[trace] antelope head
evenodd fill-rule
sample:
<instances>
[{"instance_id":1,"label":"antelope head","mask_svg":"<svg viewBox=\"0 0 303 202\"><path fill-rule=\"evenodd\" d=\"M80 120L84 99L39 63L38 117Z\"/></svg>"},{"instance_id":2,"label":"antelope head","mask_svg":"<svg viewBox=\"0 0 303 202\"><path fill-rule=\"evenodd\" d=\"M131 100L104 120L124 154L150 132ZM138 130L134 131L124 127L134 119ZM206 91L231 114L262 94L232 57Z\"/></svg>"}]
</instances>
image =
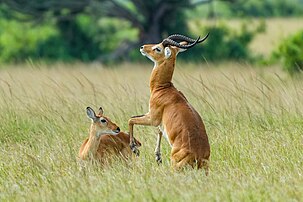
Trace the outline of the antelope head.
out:
<instances>
[{"instance_id":1,"label":"antelope head","mask_svg":"<svg viewBox=\"0 0 303 202\"><path fill-rule=\"evenodd\" d=\"M120 128L107 117L103 115L103 110L101 106L99 109L99 111L97 115L92 108L88 107L86 109L87 116L92 120L91 128L91 132L93 131L95 132L91 134L94 135L95 135L99 138L102 135L108 135L106 134L114 135L118 135L120 131Z\"/></svg>"},{"instance_id":2,"label":"antelope head","mask_svg":"<svg viewBox=\"0 0 303 202\"><path fill-rule=\"evenodd\" d=\"M200 39L200 36L196 39L189 38L189 37L177 34L172 35L162 41L161 43L157 44L147 44L140 47L140 51L142 55L147 57L155 63L155 67L157 64L161 63L166 60L175 60L178 53L186 50L195 46L196 44L201 43L206 40L209 35L209 32L204 38Z\"/></svg>"}]
</instances>

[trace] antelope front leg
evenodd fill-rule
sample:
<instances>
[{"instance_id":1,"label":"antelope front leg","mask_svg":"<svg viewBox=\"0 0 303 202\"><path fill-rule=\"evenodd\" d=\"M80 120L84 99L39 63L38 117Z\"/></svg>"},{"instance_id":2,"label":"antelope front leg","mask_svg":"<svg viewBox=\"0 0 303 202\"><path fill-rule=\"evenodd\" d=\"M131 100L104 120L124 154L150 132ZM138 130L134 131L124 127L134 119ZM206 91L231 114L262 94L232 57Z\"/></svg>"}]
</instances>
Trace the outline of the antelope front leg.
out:
<instances>
[{"instance_id":1,"label":"antelope front leg","mask_svg":"<svg viewBox=\"0 0 303 202\"><path fill-rule=\"evenodd\" d=\"M159 131L157 137L157 141L155 151L156 160L158 164L158 165L162 163L161 153L160 148L162 136L162 132L159 128Z\"/></svg>"},{"instance_id":2,"label":"antelope front leg","mask_svg":"<svg viewBox=\"0 0 303 202\"><path fill-rule=\"evenodd\" d=\"M136 156L139 156L139 150L137 149L135 141L133 135L133 127L135 124L140 125L152 125L152 122L149 114L145 114L147 115L134 116L128 121L129 127L130 143L130 147L134 154L135 152Z\"/></svg>"}]
</instances>

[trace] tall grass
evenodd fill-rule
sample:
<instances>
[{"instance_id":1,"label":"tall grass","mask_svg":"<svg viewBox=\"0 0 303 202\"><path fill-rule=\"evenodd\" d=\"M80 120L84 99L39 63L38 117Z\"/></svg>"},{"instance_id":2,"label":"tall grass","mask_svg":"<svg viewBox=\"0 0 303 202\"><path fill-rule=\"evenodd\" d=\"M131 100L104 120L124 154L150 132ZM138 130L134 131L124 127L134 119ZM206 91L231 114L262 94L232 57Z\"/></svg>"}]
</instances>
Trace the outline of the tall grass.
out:
<instances>
[{"instance_id":1,"label":"tall grass","mask_svg":"<svg viewBox=\"0 0 303 202\"><path fill-rule=\"evenodd\" d=\"M166 141L162 141L163 165L158 166L154 159L154 150L156 139L156 131L153 127L135 126L135 135L143 144L140 157L123 164L118 158L112 165L103 168L90 162L79 162L77 156L79 147L88 134L89 121L85 113L85 107L90 106L95 108L102 106L106 114L125 131L127 131L127 121L130 116L148 112L149 89L148 81L152 65L135 65L125 64L118 68L109 69L92 65L88 66L76 65L72 68L62 65L52 67L12 68L0 71L0 144L0 201L162 201L300 201L303 197L303 80L291 78L275 68L263 70L250 68L249 66L230 63L227 67L205 68L189 65L186 69L179 63L175 71L174 80L175 86L184 93L190 102L202 116L206 126L211 146L211 173L207 178L202 171L192 170L177 172L171 170L169 161L170 147Z\"/></svg>"}]
</instances>

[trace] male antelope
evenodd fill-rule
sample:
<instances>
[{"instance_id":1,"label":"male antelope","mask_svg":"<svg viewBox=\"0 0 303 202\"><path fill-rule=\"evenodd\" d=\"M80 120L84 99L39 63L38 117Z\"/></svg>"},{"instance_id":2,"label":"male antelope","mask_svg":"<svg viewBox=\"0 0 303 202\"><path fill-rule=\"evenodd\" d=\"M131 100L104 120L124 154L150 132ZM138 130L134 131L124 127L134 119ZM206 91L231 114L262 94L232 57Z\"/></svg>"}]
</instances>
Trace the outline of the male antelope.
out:
<instances>
[{"instance_id":1,"label":"male antelope","mask_svg":"<svg viewBox=\"0 0 303 202\"><path fill-rule=\"evenodd\" d=\"M83 160L91 157L96 160L102 162L111 154L121 155L126 158L132 154L131 150L129 147L130 142L130 138L128 134L121 132L119 127L108 118L103 115L103 110L100 106L98 115L96 115L93 109L88 106L86 110L88 116L92 121L89 132L89 137L85 140L80 148L79 157ZM141 143L135 139L137 145L141 147Z\"/></svg>"},{"instance_id":2,"label":"male antelope","mask_svg":"<svg viewBox=\"0 0 303 202\"><path fill-rule=\"evenodd\" d=\"M161 160L160 145L162 134L166 137L172 148L171 153L171 163L174 168L180 168L188 165L199 168L204 167L208 175L208 162L210 155L210 147L204 124L201 118L195 109L190 104L182 93L176 89L172 83L172 78L175 66L177 54L188 49L205 40L209 36L207 35L202 39L194 40L188 37L181 35L172 35L158 44L149 44L141 46L140 51L142 55L147 57L155 63L150 78L150 91L149 112L144 115L136 116L129 119L129 130L131 143L130 146L134 153L139 155L139 151L136 147L133 135L133 125L147 125L159 127L160 131L157 138L156 152L156 161L160 164Z\"/></svg>"}]
</instances>

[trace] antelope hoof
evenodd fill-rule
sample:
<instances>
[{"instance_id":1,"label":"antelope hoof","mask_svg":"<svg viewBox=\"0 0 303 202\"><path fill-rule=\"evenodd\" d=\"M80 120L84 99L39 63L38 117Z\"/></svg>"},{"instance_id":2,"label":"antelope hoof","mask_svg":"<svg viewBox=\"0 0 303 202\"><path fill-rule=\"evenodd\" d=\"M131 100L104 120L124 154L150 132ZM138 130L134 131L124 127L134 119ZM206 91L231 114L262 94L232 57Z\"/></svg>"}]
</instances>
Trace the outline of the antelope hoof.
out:
<instances>
[{"instance_id":1,"label":"antelope hoof","mask_svg":"<svg viewBox=\"0 0 303 202\"><path fill-rule=\"evenodd\" d=\"M135 143L131 143L130 146L131 149L134 154L138 157L140 154L140 152L138 148L137 148Z\"/></svg>"},{"instance_id":2,"label":"antelope hoof","mask_svg":"<svg viewBox=\"0 0 303 202\"><path fill-rule=\"evenodd\" d=\"M139 149L137 147L133 147L132 150L134 154L138 157L139 157L140 153Z\"/></svg>"},{"instance_id":3,"label":"antelope hoof","mask_svg":"<svg viewBox=\"0 0 303 202\"><path fill-rule=\"evenodd\" d=\"M160 153L156 153L156 161L158 164L158 165L162 164L162 160L161 155Z\"/></svg>"}]
</instances>

